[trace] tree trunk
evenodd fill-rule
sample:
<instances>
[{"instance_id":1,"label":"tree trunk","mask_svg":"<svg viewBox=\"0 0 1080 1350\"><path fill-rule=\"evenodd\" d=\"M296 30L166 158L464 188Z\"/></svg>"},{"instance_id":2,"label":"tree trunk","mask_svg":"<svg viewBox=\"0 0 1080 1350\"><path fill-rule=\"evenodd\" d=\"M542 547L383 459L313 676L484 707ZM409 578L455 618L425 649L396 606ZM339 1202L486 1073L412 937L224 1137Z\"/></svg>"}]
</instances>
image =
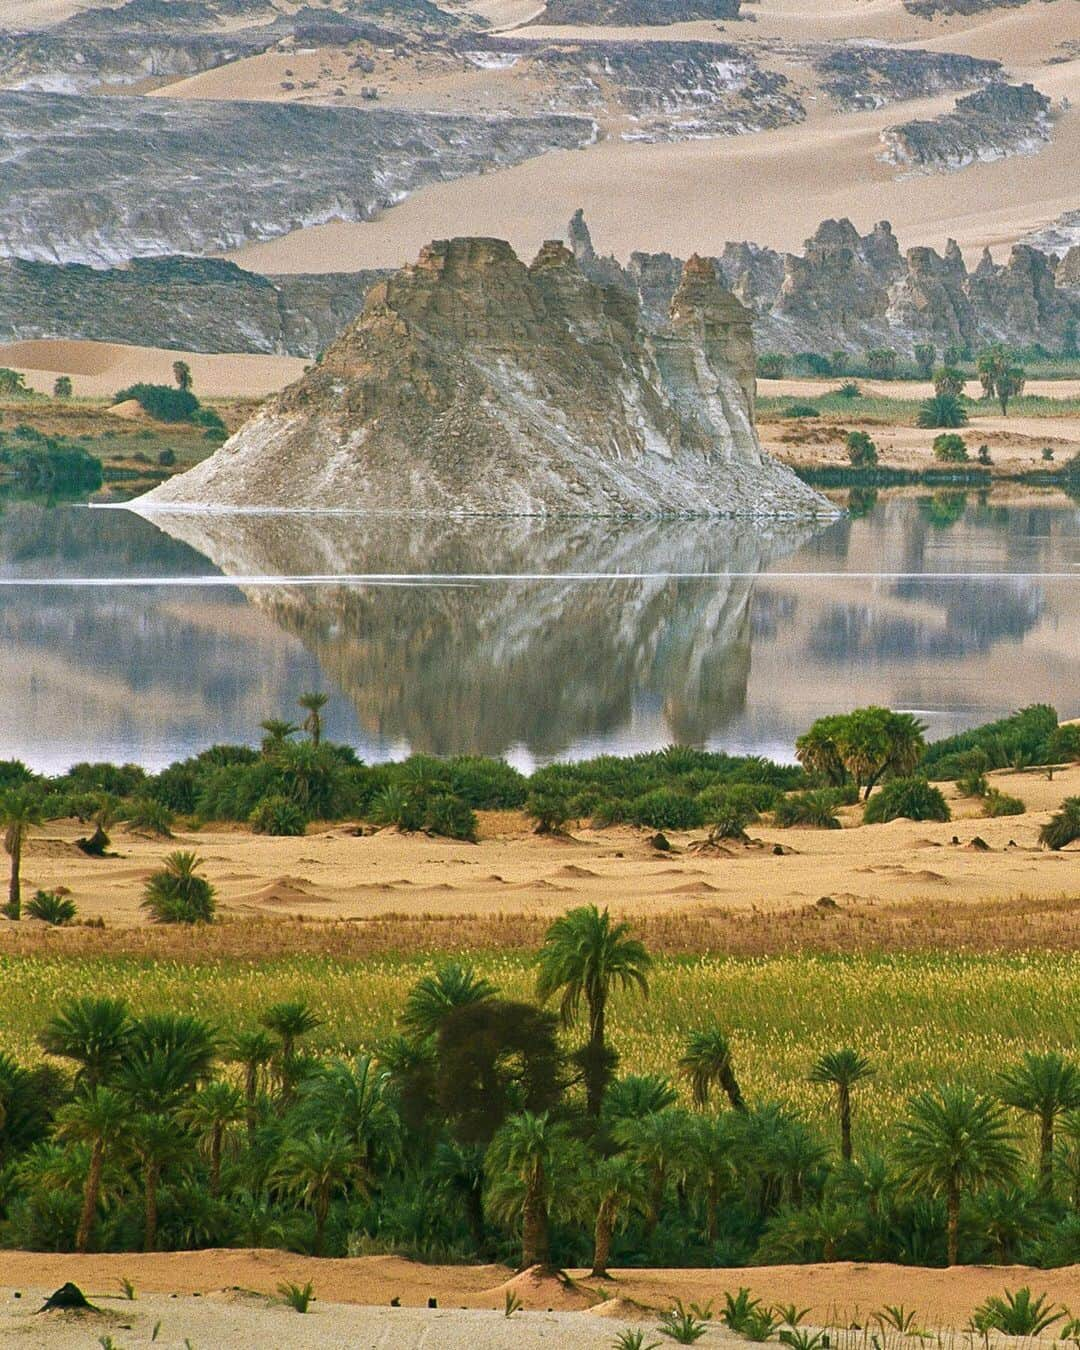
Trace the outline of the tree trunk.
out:
<instances>
[{"instance_id":1,"label":"tree trunk","mask_svg":"<svg viewBox=\"0 0 1080 1350\"><path fill-rule=\"evenodd\" d=\"M483 1255L486 1245L486 1232L484 1219L482 1187L471 1187L467 1193L465 1201L466 1218L474 1247L478 1255Z\"/></svg>"},{"instance_id":2,"label":"tree trunk","mask_svg":"<svg viewBox=\"0 0 1080 1350\"><path fill-rule=\"evenodd\" d=\"M161 1167L155 1163L147 1163L146 1168L145 1189L144 1252L151 1252L156 1250L158 1215L157 1193Z\"/></svg>"},{"instance_id":3,"label":"tree trunk","mask_svg":"<svg viewBox=\"0 0 1080 1350\"><path fill-rule=\"evenodd\" d=\"M851 1110L850 1091L846 1083L841 1083L838 1090L839 1094L839 1105L841 1132L841 1149L842 1159L846 1162L852 1161Z\"/></svg>"},{"instance_id":4,"label":"tree trunk","mask_svg":"<svg viewBox=\"0 0 1080 1350\"><path fill-rule=\"evenodd\" d=\"M98 1200L104 1159L104 1141L98 1138L93 1145L88 1173L84 1191L84 1201L76 1237L76 1251L82 1255L87 1252Z\"/></svg>"},{"instance_id":5,"label":"tree trunk","mask_svg":"<svg viewBox=\"0 0 1080 1350\"><path fill-rule=\"evenodd\" d=\"M256 1131L256 1110L258 1065L253 1062L246 1065L245 1086L246 1120L249 1148L254 1146Z\"/></svg>"},{"instance_id":6,"label":"tree trunk","mask_svg":"<svg viewBox=\"0 0 1080 1350\"><path fill-rule=\"evenodd\" d=\"M320 1195L316 1201L315 1210L315 1232L314 1255L320 1258L323 1254L325 1235L325 1228L327 1220L329 1205L329 1197Z\"/></svg>"},{"instance_id":7,"label":"tree trunk","mask_svg":"<svg viewBox=\"0 0 1080 1350\"><path fill-rule=\"evenodd\" d=\"M20 831L16 826L11 842L11 861L9 883L8 903L5 912L10 919L17 920L21 918L21 884L20 880L22 840Z\"/></svg>"},{"instance_id":8,"label":"tree trunk","mask_svg":"<svg viewBox=\"0 0 1080 1350\"><path fill-rule=\"evenodd\" d=\"M594 1119L598 1119L601 1114L606 1083L607 1071L605 1055L605 1007L602 997L594 1007L590 1007L590 1038L588 1063L586 1069L586 1099L587 1113Z\"/></svg>"},{"instance_id":9,"label":"tree trunk","mask_svg":"<svg viewBox=\"0 0 1080 1350\"><path fill-rule=\"evenodd\" d=\"M614 1211L609 1201L601 1201L598 1211L594 1233L594 1251L592 1269L590 1273L591 1278L608 1278L608 1266L614 1223Z\"/></svg>"},{"instance_id":10,"label":"tree trunk","mask_svg":"<svg viewBox=\"0 0 1080 1350\"><path fill-rule=\"evenodd\" d=\"M720 1082L732 1108L737 1111L745 1113L747 1108L733 1068L728 1063L720 1073Z\"/></svg>"},{"instance_id":11,"label":"tree trunk","mask_svg":"<svg viewBox=\"0 0 1080 1350\"><path fill-rule=\"evenodd\" d=\"M1040 1195L1045 1199L1051 1199L1053 1192L1054 1114L1050 1112L1042 1114L1040 1121L1039 1184Z\"/></svg>"},{"instance_id":12,"label":"tree trunk","mask_svg":"<svg viewBox=\"0 0 1080 1350\"><path fill-rule=\"evenodd\" d=\"M210 1194L215 1197L219 1194L220 1188L222 1149L223 1126L219 1124L213 1127L211 1140L210 1179Z\"/></svg>"},{"instance_id":13,"label":"tree trunk","mask_svg":"<svg viewBox=\"0 0 1080 1350\"><path fill-rule=\"evenodd\" d=\"M956 1265L958 1261L958 1237L960 1197L958 1186L955 1181L950 1181L947 1197L947 1263L950 1267Z\"/></svg>"},{"instance_id":14,"label":"tree trunk","mask_svg":"<svg viewBox=\"0 0 1080 1350\"><path fill-rule=\"evenodd\" d=\"M706 1238L711 1243L715 1242L717 1236L719 1199L717 1179L714 1175L709 1180L706 1193Z\"/></svg>"},{"instance_id":15,"label":"tree trunk","mask_svg":"<svg viewBox=\"0 0 1080 1350\"><path fill-rule=\"evenodd\" d=\"M649 1208L645 1224L645 1233L647 1237L651 1237L657 1226L663 1201L663 1195L666 1177L664 1169L660 1167L655 1167L650 1189Z\"/></svg>"},{"instance_id":16,"label":"tree trunk","mask_svg":"<svg viewBox=\"0 0 1080 1350\"><path fill-rule=\"evenodd\" d=\"M523 1211L522 1258L523 1269L536 1265L546 1268L550 1265L550 1256L547 1207L540 1193L540 1186L534 1183L528 1190Z\"/></svg>"}]
</instances>

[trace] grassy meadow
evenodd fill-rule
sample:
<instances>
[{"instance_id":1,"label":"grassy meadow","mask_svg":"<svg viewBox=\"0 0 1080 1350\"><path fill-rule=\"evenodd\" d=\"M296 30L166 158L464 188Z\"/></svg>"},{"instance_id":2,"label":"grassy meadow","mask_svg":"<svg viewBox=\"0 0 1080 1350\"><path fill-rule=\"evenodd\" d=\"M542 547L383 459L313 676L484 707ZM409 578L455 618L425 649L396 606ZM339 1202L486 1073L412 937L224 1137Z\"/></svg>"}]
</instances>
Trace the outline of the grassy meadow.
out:
<instances>
[{"instance_id":1,"label":"grassy meadow","mask_svg":"<svg viewBox=\"0 0 1080 1350\"><path fill-rule=\"evenodd\" d=\"M982 1089L1000 1068L1018 1059L1024 1050L1073 1049L1080 1018L1080 953L938 954L659 957L654 965L649 1002L616 994L609 1016L609 1033L624 1072L673 1074L687 1034L715 1019L729 1030L741 1082L751 1101L781 1100L819 1119L834 1108L830 1091L805 1081L810 1062L821 1052L849 1044L872 1059L877 1077L856 1089L856 1141L864 1145L883 1145L909 1093L954 1079ZM35 1033L59 1004L73 996L106 994L125 998L137 1013L168 1010L198 1013L227 1032L254 1025L260 1011L277 1000L304 999L324 1022L308 1041L312 1049L347 1052L373 1047L391 1031L408 988L438 957L380 957L351 962L311 955L264 961L229 959L198 961L109 956L31 956L0 958L0 1047L27 1064L40 1057ZM510 998L532 998L535 975L527 954L477 953L472 963Z\"/></svg>"}]
</instances>

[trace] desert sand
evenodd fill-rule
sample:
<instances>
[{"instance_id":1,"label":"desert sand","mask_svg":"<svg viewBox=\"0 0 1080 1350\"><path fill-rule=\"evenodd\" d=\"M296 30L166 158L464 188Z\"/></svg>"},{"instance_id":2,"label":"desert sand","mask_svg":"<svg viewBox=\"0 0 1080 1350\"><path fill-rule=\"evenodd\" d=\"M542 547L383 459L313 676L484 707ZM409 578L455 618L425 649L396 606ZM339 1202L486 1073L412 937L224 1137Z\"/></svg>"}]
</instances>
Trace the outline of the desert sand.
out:
<instances>
[{"instance_id":1,"label":"desert sand","mask_svg":"<svg viewBox=\"0 0 1080 1350\"><path fill-rule=\"evenodd\" d=\"M74 340L32 340L0 345L0 364L25 373L27 385L40 392L51 393L57 375L70 375L76 397L111 397L119 388L139 382L172 384L172 365L178 360L186 361L191 368L196 392L209 397L233 395L263 397L301 377L308 363L301 359L286 356L247 354L210 355L176 350Z\"/></svg>"},{"instance_id":2,"label":"desert sand","mask_svg":"<svg viewBox=\"0 0 1080 1350\"><path fill-rule=\"evenodd\" d=\"M75 822L51 822L34 832L24 852L24 883L28 891L66 886L84 919L102 918L111 929L145 924L140 905L145 880L173 848L197 850L218 893L221 917L234 920L279 917L358 921L384 918L550 918L575 905L595 903L627 916L720 917L746 912L779 915L804 910L826 896L845 905L905 905L924 900L954 905L1025 897L1049 902L1080 890L1080 849L1051 853L1038 848L1037 831L1064 797L1080 793L1080 764L1046 778L1045 772L992 774L993 785L1026 801L1027 815L986 820L978 800L958 799L950 784L954 821L944 824L897 821L881 826L856 826L861 809L843 808L845 830L775 829L764 823L751 828L757 842L701 849L704 832L669 834L674 851L661 854L651 844L651 831L623 828L575 830L568 839L537 837L524 817L514 812L482 813L481 841L476 845L388 830L359 834L355 825L314 826L301 838L259 836L239 827L209 827L196 833L179 829L174 840L162 840L117 828L112 831L116 859L89 859L74 844L86 828ZM14 925L2 924L0 938L14 937ZM76 929L47 935L61 943ZM977 835L988 848L971 845Z\"/></svg>"},{"instance_id":3,"label":"desert sand","mask_svg":"<svg viewBox=\"0 0 1080 1350\"><path fill-rule=\"evenodd\" d=\"M163 1347L229 1345L273 1345L275 1350L367 1346L398 1350L437 1345L452 1350L512 1350L555 1343L570 1350L608 1347L622 1326L655 1327L657 1317L676 1300L719 1306L724 1292L745 1285L765 1301L807 1307L807 1324L846 1328L832 1335L840 1350L856 1350L867 1338L850 1324L865 1325L877 1308L900 1304L916 1310L922 1327L962 1327L985 1297L1028 1282L1058 1303L1074 1299L1080 1267L1038 1271L1016 1266L933 1269L846 1263L730 1269L615 1270L605 1283L589 1280L584 1271L570 1271L566 1282L526 1272L517 1276L502 1266L458 1267L423 1266L393 1256L321 1260L261 1249L174 1253L77 1256L15 1252L0 1253L0 1335L31 1347L85 1347L108 1333L122 1344L146 1342L159 1323L156 1343ZM36 1312L46 1294L69 1279L78 1284L101 1311L79 1315ZM316 1297L303 1321L277 1298L278 1284L312 1281ZM716 1322L699 1344L743 1344ZM503 1312L508 1291L520 1297L523 1309L508 1320ZM137 1296L131 1301L120 1294L120 1280L130 1280ZM438 1309L427 1309L428 1298L437 1299Z\"/></svg>"}]
</instances>

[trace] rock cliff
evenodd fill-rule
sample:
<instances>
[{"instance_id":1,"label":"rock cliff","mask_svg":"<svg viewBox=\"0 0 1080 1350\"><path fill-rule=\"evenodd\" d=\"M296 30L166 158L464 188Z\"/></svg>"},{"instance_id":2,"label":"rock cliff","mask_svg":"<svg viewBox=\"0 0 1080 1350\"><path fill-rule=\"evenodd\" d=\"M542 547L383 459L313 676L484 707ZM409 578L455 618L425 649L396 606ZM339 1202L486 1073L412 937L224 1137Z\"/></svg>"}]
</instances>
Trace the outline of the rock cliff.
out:
<instances>
[{"instance_id":1,"label":"rock cliff","mask_svg":"<svg viewBox=\"0 0 1080 1350\"><path fill-rule=\"evenodd\" d=\"M685 266L663 329L644 326L636 296L589 280L562 243L548 242L528 268L502 240L468 238L432 243L413 264L370 289L362 316L327 351L318 367L270 402L211 458L140 499L140 508L196 507L345 509L467 515L658 515L671 514L816 515L830 512L829 504L761 452L753 427L753 353L749 313L718 283L712 263L693 257Z\"/></svg>"},{"instance_id":2,"label":"rock cliff","mask_svg":"<svg viewBox=\"0 0 1080 1350\"><path fill-rule=\"evenodd\" d=\"M977 162L987 162L1018 154L1035 154L1051 139L1050 99L1029 84L1013 85L997 83L956 100L954 111L929 120L914 120L885 129L880 135L886 147L884 158L895 164L919 172L955 171Z\"/></svg>"}]
</instances>

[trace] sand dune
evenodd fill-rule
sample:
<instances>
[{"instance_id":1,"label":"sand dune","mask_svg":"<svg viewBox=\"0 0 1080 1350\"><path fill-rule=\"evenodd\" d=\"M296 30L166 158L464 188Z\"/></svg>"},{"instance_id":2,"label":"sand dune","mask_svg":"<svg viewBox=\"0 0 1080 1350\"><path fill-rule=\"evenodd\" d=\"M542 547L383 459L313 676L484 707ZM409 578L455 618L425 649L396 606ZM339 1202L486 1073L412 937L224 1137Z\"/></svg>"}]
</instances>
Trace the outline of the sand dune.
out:
<instances>
[{"instance_id":1,"label":"sand dune","mask_svg":"<svg viewBox=\"0 0 1080 1350\"><path fill-rule=\"evenodd\" d=\"M307 363L301 359L283 356L240 354L209 355L172 350L73 340L38 340L0 345L0 364L25 373L27 385L41 392L51 392L56 377L61 374L71 375L75 396L110 397L120 388L138 382L173 383L172 366L176 360L185 360L191 368L197 393L208 396L236 395L262 397L283 387L301 376Z\"/></svg>"}]
</instances>

